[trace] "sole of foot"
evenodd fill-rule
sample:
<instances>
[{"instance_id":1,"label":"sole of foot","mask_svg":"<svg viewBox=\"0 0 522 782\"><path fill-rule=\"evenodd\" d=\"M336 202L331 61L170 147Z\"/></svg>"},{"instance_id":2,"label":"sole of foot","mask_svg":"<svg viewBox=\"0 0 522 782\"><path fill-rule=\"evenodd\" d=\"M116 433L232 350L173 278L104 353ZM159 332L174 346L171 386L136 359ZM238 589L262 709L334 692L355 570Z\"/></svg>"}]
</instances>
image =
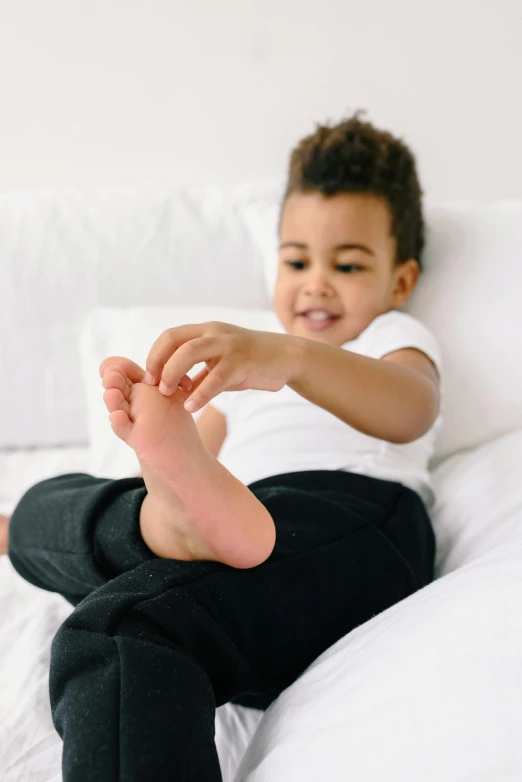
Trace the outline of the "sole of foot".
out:
<instances>
[{"instance_id":1,"label":"sole of foot","mask_svg":"<svg viewBox=\"0 0 522 782\"><path fill-rule=\"evenodd\" d=\"M147 492L140 514L140 530L145 543L158 557L187 560L209 560L222 562L236 568L251 568L264 562L273 550L276 536L274 522L269 512L253 493L220 463L208 450L201 439L192 415L182 407L189 393L179 388L169 397L160 393L159 388L142 382L145 371L131 360L121 357L109 357L100 366L100 374L105 391L103 396L113 432L136 451Z\"/></svg>"}]
</instances>

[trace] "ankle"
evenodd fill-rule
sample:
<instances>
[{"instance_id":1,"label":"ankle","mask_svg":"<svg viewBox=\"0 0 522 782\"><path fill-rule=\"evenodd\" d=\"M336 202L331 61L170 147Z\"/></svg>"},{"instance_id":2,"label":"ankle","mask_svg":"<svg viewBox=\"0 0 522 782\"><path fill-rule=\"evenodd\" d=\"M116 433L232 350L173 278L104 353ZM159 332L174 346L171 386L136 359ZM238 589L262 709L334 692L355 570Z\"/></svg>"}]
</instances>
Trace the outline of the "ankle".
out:
<instances>
[{"instance_id":1,"label":"ankle","mask_svg":"<svg viewBox=\"0 0 522 782\"><path fill-rule=\"evenodd\" d=\"M157 556L161 558L188 560L193 560L196 558L187 544L186 536L174 528L171 523L167 525L162 519L162 514L157 503L151 495L147 493L141 506L139 520L141 537L149 549Z\"/></svg>"}]
</instances>

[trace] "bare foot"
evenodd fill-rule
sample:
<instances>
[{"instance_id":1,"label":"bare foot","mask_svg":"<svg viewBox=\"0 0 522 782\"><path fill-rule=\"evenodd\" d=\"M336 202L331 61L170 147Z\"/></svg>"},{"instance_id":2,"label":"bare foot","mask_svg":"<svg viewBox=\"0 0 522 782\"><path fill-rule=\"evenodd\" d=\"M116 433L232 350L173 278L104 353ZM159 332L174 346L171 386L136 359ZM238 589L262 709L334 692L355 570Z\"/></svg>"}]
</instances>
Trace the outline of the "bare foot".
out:
<instances>
[{"instance_id":1,"label":"bare foot","mask_svg":"<svg viewBox=\"0 0 522 782\"><path fill-rule=\"evenodd\" d=\"M142 382L145 371L131 360L121 357L109 357L100 366L105 402L113 432L136 451L147 492L140 514L140 530L145 543L157 556L174 559L219 561L237 568L254 567L267 559L275 545L275 525L269 512L248 488L225 468L208 450L201 439L192 415L182 407L188 394L179 387L170 397L163 396L157 387Z\"/></svg>"},{"instance_id":2,"label":"bare foot","mask_svg":"<svg viewBox=\"0 0 522 782\"><path fill-rule=\"evenodd\" d=\"M3 515L0 515L0 555L7 554L8 548L8 532L9 518Z\"/></svg>"}]
</instances>

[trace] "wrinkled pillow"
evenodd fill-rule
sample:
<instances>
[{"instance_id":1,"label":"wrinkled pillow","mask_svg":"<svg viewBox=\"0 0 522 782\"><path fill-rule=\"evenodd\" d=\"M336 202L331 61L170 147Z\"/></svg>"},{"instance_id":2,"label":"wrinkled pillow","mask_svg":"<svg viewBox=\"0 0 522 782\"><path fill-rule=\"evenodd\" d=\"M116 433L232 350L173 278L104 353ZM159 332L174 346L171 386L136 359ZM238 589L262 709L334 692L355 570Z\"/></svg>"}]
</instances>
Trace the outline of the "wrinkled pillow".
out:
<instances>
[{"instance_id":1,"label":"wrinkled pillow","mask_svg":"<svg viewBox=\"0 0 522 782\"><path fill-rule=\"evenodd\" d=\"M436 574L442 576L466 565L500 546L522 541L522 484L521 475L522 453L522 428L475 449L458 454L447 459L431 472L436 496L436 503L430 514L437 539Z\"/></svg>"}]
</instances>

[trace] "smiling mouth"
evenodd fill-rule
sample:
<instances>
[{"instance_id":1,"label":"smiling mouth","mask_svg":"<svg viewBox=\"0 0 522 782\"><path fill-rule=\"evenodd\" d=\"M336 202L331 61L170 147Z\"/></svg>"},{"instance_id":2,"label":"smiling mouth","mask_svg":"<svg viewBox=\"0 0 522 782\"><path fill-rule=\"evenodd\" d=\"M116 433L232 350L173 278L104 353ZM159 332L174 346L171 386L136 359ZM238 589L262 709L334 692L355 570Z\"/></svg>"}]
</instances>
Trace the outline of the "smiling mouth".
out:
<instances>
[{"instance_id":1,"label":"smiling mouth","mask_svg":"<svg viewBox=\"0 0 522 782\"><path fill-rule=\"evenodd\" d=\"M312 332L322 331L333 326L340 316L329 316L331 317L317 319L309 318L306 313L298 313L297 317L304 328Z\"/></svg>"},{"instance_id":2,"label":"smiling mouth","mask_svg":"<svg viewBox=\"0 0 522 782\"><path fill-rule=\"evenodd\" d=\"M341 317L340 315L332 314L334 313L329 313L327 318L308 318L317 322L321 322L323 320L333 319L337 319ZM310 311L305 311L296 313L297 318L298 317L308 317L308 315Z\"/></svg>"}]
</instances>

